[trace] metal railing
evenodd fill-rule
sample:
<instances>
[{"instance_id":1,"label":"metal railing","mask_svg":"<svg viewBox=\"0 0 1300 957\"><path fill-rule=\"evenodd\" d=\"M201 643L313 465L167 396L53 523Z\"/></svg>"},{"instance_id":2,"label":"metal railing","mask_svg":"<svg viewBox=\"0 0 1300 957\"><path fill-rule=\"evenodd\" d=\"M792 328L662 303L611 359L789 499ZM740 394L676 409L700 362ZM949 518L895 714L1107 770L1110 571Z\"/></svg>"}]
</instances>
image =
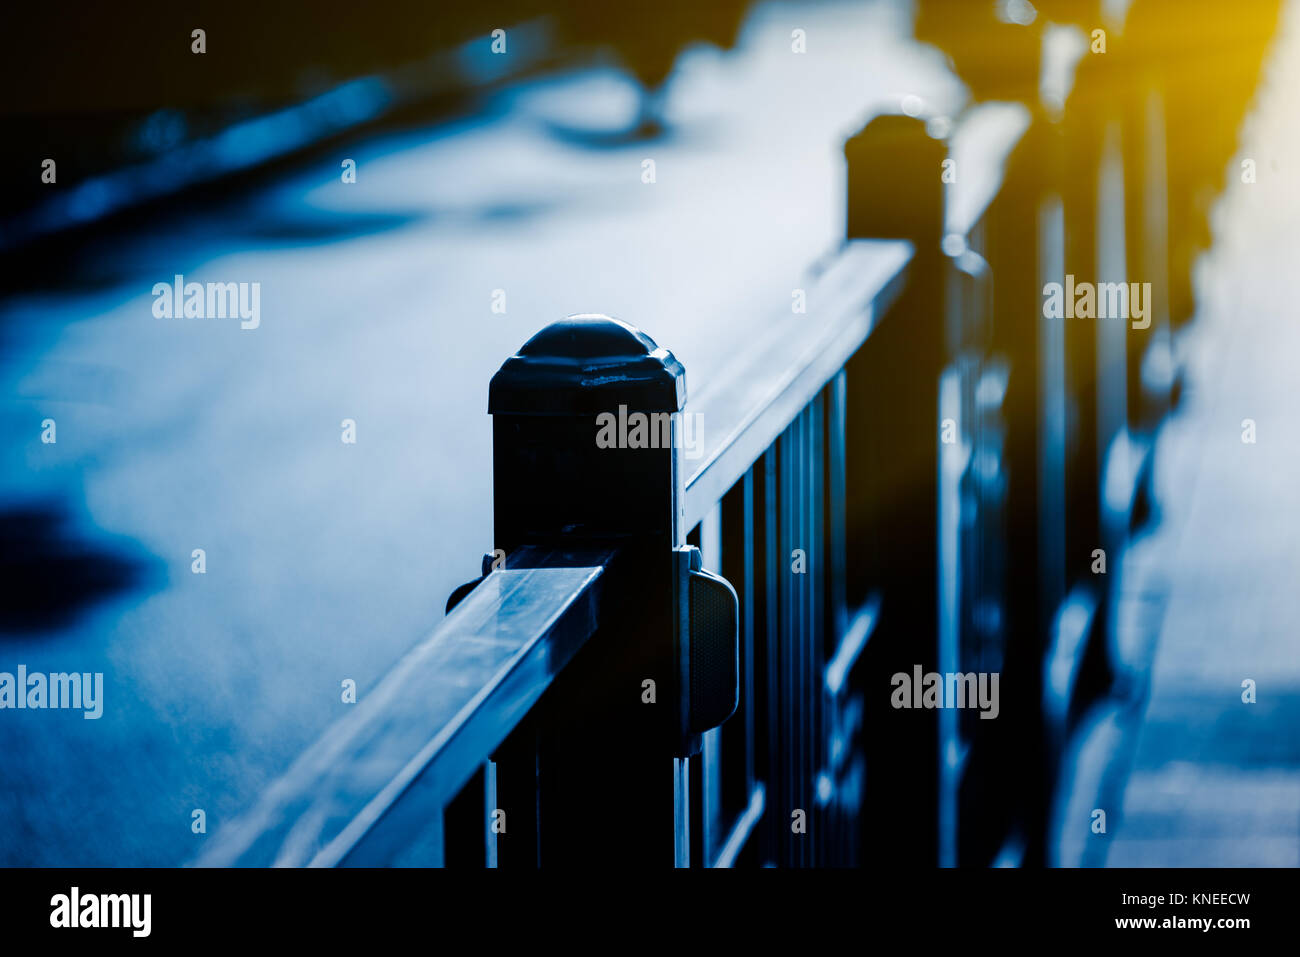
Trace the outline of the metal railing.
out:
<instances>
[{"instance_id":1,"label":"metal railing","mask_svg":"<svg viewBox=\"0 0 1300 957\"><path fill-rule=\"evenodd\" d=\"M854 774L860 790L861 764L850 769L848 745L862 708L833 708L870 631L877 600L851 615L845 603L844 444L845 364L867 339L901 286L911 252L902 242L854 241L814 269L809 295L820 305L814 316L787 318L732 366L728 377L689 402L684 413L703 416L710 439L689 475L683 467L675 507L707 563L725 570L741 595L740 712L732 722L704 734L697 754L659 762L675 782L676 862L731 865L754 848L750 840L769 814L769 786L810 816L824 813L828 774ZM550 715L530 713L576 653L612 614L600 598L617 556L617 544L605 550L521 547L491 566L428 638L407 655L359 705L312 747L242 820L217 835L199 865L443 864L453 857L447 821L465 808L480 825L467 850L474 863L493 862L504 842L542 844L537 795L524 814L500 798L498 763L518 765L517 754L490 760L513 734L530 739L524 760L546 782L536 727ZM804 550L808 571L783 576L796 549ZM505 832L492 831L492 811L505 811ZM830 730L823 741L809 734L811 721ZM780 722L781 711L799 719Z\"/></svg>"},{"instance_id":2,"label":"metal railing","mask_svg":"<svg viewBox=\"0 0 1300 957\"><path fill-rule=\"evenodd\" d=\"M680 363L640 332L614 321L586 316L547 328L508 361L492 384L497 558L487 557L482 580L457 592L446 620L288 771L245 818L217 834L198 864L531 866L616 860L682 866L859 864L880 857L946 864L1044 863L1065 742L1081 712L1113 687L1115 573L1131 529L1141 520L1144 474L1123 452L1145 449L1167 403L1137 373L1163 326L1143 337L1047 319L1041 289L1078 262L1102 279L1132 271L1166 227L1158 205L1118 198L1165 188L1157 155L1160 123L1140 124L1096 98L1072 96L1062 111L1009 102L977 105L956 118L879 115L848 143L846 242L813 268L807 315L785 315L741 351L726 375L687 397ZM911 711L892 706L890 676L913 670L1002 674L1000 716L987 722L972 710ZM596 422L621 409L665 422L663 446L598 448ZM677 447L686 414L708 423L703 456L689 463ZM732 589L696 593L709 584L700 566L715 569ZM735 624L710 619L734 589ZM1109 577L1089 571L1095 548L1111 557ZM1121 128L1145 138L1142 150L1120 147ZM946 187L939 171L952 158L961 174Z\"/></svg>"}]
</instances>

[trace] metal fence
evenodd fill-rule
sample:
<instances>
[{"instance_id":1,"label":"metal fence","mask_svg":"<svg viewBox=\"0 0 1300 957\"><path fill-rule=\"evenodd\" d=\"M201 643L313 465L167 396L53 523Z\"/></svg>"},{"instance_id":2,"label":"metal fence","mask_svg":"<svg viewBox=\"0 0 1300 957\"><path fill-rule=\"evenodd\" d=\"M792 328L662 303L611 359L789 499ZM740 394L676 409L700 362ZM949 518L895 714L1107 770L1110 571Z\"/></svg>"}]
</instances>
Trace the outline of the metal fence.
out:
<instances>
[{"instance_id":1,"label":"metal fence","mask_svg":"<svg viewBox=\"0 0 1300 957\"><path fill-rule=\"evenodd\" d=\"M1148 516L1151 436L1177 390L1168 354L1169 306L1158 301L1148 324L1060 321L1045 308L1045 287L1071 273L1101 284L1145 277L1163 291L1168 219L1159 90L1125 86L1083 64L1067 101L977 104L959 116L879 115L847 143L846 241L812 269L806 314L789 314L741 347L725 378L691 385L673 355L633 327L601 317L578 316L544 329L505 364L492 383L495 533L482 578L455 593L446 619L277 781L245 818L215 836L200 865L352 865L549 866L607 862L678 866L1046 863L1066 744L1087 707L1119 689L1115 585L1128 536ZM975 709L897 707L893 675L997 673L1002 694L992 721ZM683 453L697 422L704 426L698 458ZM629 317L653 332L654 316Z\"/></svg>"}]
</instances>

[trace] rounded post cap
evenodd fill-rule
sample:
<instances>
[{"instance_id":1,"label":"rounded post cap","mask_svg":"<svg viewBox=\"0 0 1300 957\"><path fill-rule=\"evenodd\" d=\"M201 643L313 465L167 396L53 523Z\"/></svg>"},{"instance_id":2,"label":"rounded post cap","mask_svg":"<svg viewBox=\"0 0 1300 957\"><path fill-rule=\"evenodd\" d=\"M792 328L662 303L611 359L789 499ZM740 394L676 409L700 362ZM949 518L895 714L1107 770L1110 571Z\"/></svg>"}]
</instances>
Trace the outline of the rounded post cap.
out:
<instances>
[{"instance_id":1,"label":"rounded post cap","mask_svg":"<svg viewBox=\"0 0 1300 957\"><path fill-rule=\"evenodd\" d=\"M489 413L521 415L575 415L615 411L621 404L634 412L677 412L685 405L685 369L671 352L658 346L648 335L626 322L600 314L580 314L549 324L526 342L494 375L489 388Z\"/></svg>"}]
</instances>

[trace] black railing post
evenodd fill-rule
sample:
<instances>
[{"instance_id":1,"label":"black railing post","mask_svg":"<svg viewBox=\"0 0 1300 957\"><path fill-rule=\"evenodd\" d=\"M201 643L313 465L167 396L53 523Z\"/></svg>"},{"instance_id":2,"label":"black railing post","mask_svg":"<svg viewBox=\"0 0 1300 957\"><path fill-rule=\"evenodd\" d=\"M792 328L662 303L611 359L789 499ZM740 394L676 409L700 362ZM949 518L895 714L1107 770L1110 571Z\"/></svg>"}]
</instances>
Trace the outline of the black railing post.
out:
<instances>
[{"instance_id":1,"label":"black railing post","mask_svg":"<svg viewBox=\"0 0 1300 957\"><path fill-rule=\"evenodd\" d=\"M663 714L680 697L673 653L675 631L673 550L685 541L679 519L682 479L679 454L674 444L685 399L685 372L674 356L631 327L602 316L575 316L544 328L503 365L490 384L489 412L493 415L494 546L508 555L530 545L558 550L620 545L619 568L607 578L612 592L601 608L633 611L608 620L542 699L537 760L517 756L498 769L498 782L504 800L532 793L536 808L504 808L508 822L513 811L537 815L538 855L544 865L591 862L614 850L649 863L667 863L673 845L672 732L676 725ZM617 806L625 820L638 822L612 839L592 809ZM651 681L655 704L642 704L644 681Z\"/></svg>"},{"instance_id":2,"label":"black railing post","mask_svg":"<svg viewBox=\"0 0 1300 957\"><path fill-rule=\"evenodd\" d=\"M1013 816L1006 824L1019 830L1026 864L1041 864L1053 775L1044 736L1042 667L1054 614L1064 594L1063 497L1062 491L1063 451L1058 404L1064 400L1061 370L1054 364L1064 358L1063 328L1044 318L1042 289L1048 277L1055 278L1063 250L1059 203L1060 131L1039 113L1008 160L1003 187L985 217L986 254L993 276L992 352L1006 360L1009 371L1003 407L1008 431L1004 459L1007 478L1006 650L999 734L1002 760L986 778L993 808ZM982 858L998 850L986 846L978 852Z\"/></svg>"},{"instance_id":3,"label":"black railing post","mask_svg":"<svg viewBox=\"0 0 1300 957\"><path fill-rule=\"evenodd\" d=\"M684 798L674 783L673 761L699 751L699 733L725 719L735 707L736 633L735 593L699 568L698 551L685 548L682 450L700 438L682 431L699 427L683 419L686 373L675 357L639 330L606 316L580 315L547 326L505 362L490 384L489 412L493 415L495 546L508 555L550 553L546 561L564 561L565 552L592 547L617 549L596 634L543 698L536 761L526 752L498 768L498 793L535 803L521 812L536 815L538 857L547 865L622 860L669 865L683 836L673 822ZM604 818L608 811L629 824L622 828Z\"/></svg>"},{"instance_id":4,"label":"black railing post","mask_svg":"<svg viewBox=\"0 0 1300 957\"><path fill-rule=\"evenodd\" d=\"M863 656L867 767L885 769L866 790L864 810L868 820L892 822L889 828L863 830L862 863L900 858L930 863L937 861L938 729L934 710L895 710L891 705L891 675L935 672L938 661L938 562L939 380L946 354L944 291L947 264L942 252L944 143L928 134L924 118L881 114L845 144L848 182L846 233L849 238L899 238L915 246L906 288L847 368L846 459L849 589L849 604L858 604L876 589L882 594L880 622Z\"/></svg>"}]
</instances>

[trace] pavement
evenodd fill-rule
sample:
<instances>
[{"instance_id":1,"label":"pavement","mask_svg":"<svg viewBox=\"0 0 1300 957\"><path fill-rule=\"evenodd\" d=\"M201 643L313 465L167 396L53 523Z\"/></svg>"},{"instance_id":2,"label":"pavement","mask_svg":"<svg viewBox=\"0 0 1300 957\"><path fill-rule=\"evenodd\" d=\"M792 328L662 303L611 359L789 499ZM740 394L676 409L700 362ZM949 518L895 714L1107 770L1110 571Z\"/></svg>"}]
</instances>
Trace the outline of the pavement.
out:
<instances>
[{"instance_id":1,"label":"pavement","mask_svg":"<svg viewBox=\"0 0 1300 957\"><path fill-rule=\"evenodd\" d=\"M1139 867L1232 866L1300 867L1300 493L1300 401L1295 362L1300 355L1300 305L1289 283L1295 275L1300 194L1295 181L1300 137L1294 123L1300 101L1300 10L1293 2L1288 9L1215 214L1215 246L1199 265L1199 312L1178 343L1188 369L1185 403L1160 434L1155 461L1161 522L1152 540L1141 545L1138 575L1165 585L1163 619L1150 672L1150 694L1119 816L1112 820L1107 865ZM1241 183L1241 160L1255 159L1257 182ZM1243 442L1246 418L1255 421L1255 443ZM1246 680L1254 683L1254 704L1243 701Z\"/></svg>"}]
</instances>

